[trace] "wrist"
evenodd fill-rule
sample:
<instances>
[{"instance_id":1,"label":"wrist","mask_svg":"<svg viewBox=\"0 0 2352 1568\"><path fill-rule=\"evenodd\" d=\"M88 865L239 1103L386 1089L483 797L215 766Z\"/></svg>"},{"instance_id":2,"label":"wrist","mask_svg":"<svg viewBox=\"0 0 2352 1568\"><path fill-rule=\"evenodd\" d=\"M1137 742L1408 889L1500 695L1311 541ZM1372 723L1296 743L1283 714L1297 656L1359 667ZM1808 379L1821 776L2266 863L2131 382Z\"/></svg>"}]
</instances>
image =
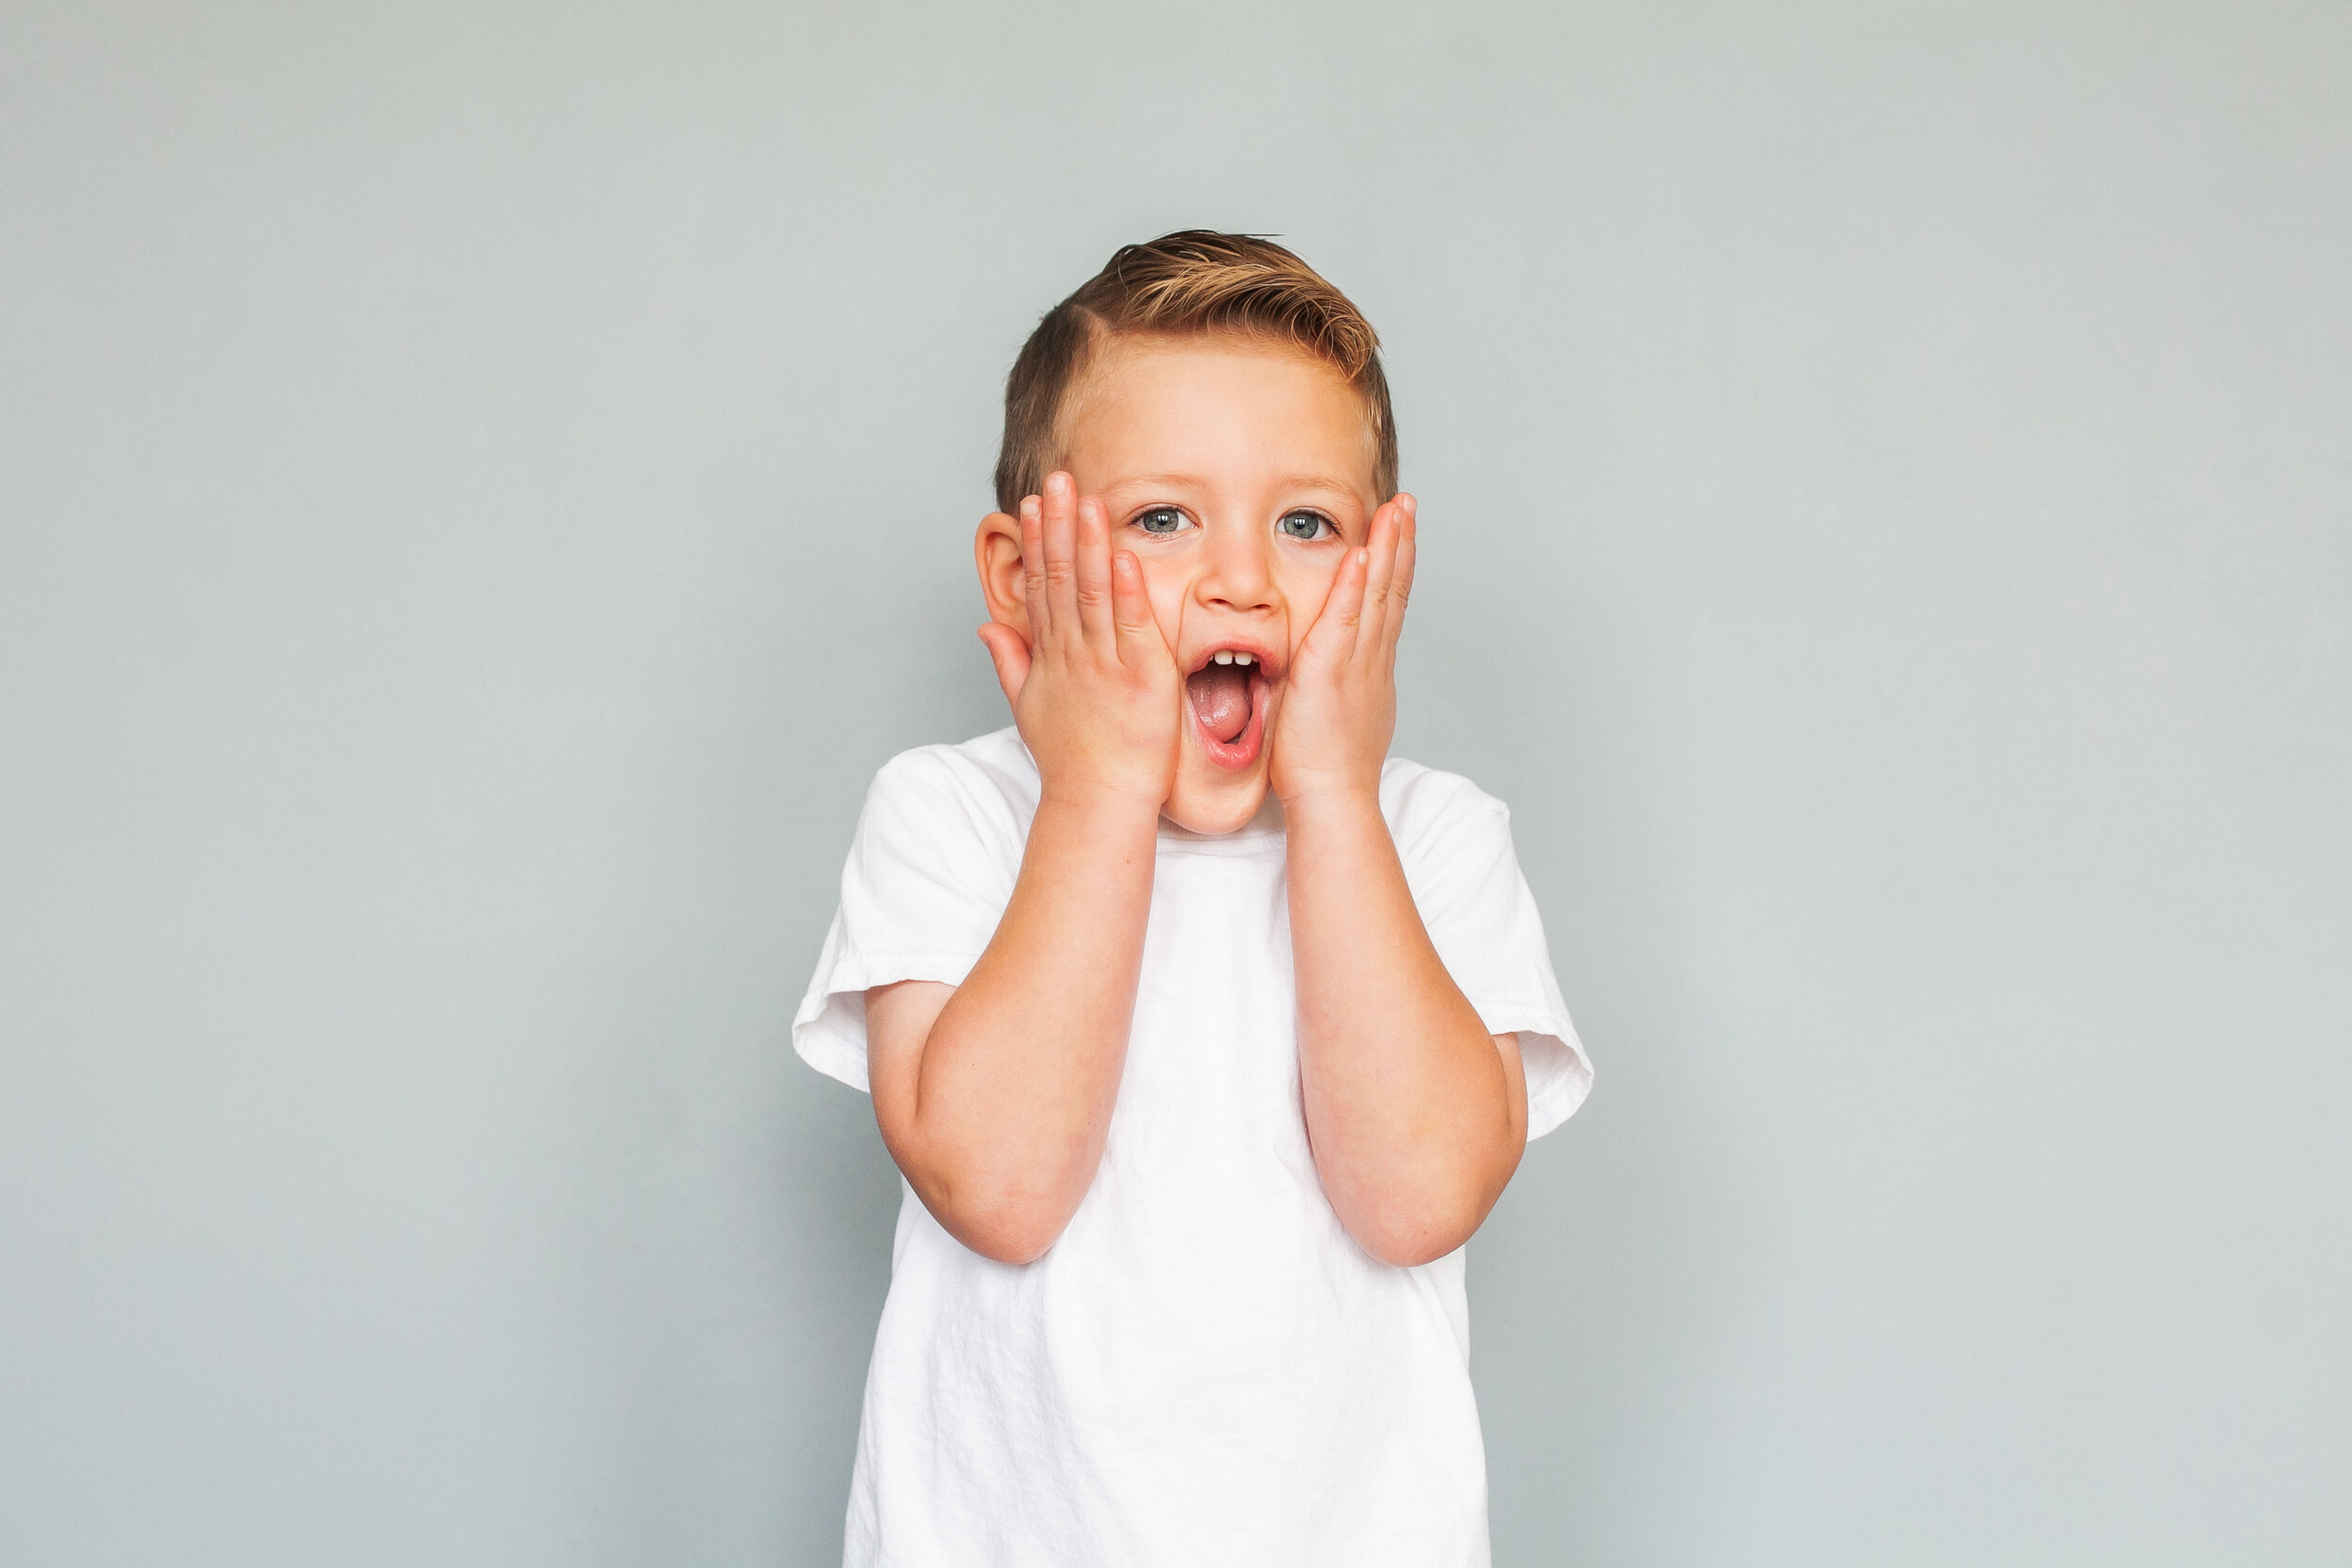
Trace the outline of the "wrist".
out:
<instances>
[{"instance_id":1,"label":"wrist","mask_svg":"<svg viewBox=\"0 0 2352 1568\"><path fill-rule=\"evenodd\" d=\"M1118 781L1064 779L1045 782L1041 784L1038 816L1055 816L1114 829L1123 826L1141 825L1154 832L1167 790Z\"/></svg>"},{"instance_id":2,"label":"wrist","mask_svg":"<svg viewBox=\"0 0 2352 1568\"><path fill-rule=\"evenodd\" d=\"M1377 777L1371 780L1311 777L1290 782L1288 787L1278 791L1286 819L1294 828L1302 821L1320 822L1325 820L1371 817L1386 822L1380 805Z\"/></svg>"}]
</instances>

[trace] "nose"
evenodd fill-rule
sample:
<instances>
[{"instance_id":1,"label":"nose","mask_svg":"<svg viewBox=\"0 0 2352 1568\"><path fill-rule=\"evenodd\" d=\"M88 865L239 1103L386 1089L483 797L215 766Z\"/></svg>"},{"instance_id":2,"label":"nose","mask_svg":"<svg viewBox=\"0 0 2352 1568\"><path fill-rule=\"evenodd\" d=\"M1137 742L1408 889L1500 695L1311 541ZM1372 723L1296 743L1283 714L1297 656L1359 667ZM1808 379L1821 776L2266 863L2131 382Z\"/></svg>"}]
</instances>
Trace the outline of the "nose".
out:
<instances>
[{"instance_id":1,"label":"nose","mask_svg":"<svg viewBox=\"0 0 2352 1568\"><path fill-rule=\"evenodd\" d=\"M1220 519L1206 529L1201 572L1194 583L1194 596L1205 607L1243 612L1273 610L1277 602L1266 531Z\"/></svg>"}]
</instances>

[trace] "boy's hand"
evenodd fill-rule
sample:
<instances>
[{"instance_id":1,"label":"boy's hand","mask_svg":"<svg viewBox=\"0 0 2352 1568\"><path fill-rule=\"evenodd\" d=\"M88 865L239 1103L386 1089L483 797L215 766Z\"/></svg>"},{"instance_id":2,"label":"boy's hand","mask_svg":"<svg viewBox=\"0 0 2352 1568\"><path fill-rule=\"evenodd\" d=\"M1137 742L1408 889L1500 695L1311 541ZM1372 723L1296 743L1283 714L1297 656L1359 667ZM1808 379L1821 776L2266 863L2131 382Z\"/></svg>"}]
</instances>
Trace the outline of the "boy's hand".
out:
<instances>
[{"instance_id":1,"label":"boy's hand","mask_svg":"<svg viewBox=\"0 0 2352 1568\"><path fill-rule=\"evenodd\" d=\"M1047 479L1044 496L1025 499L1019 513L1029 640L1009 626L993 622L979 631L1049 797L1106 791L1140 800L1157 811L1171 792L1178 752L1183 682L1152 612L1138 562L1128 551L1110 552L1106 513L1098 498L1076 499L1071 476L1057 471Z\"/></svg>"},{"instance_id":2,"label":"boy's hand","mask_svg":"<svg viewBox=\"0 0 2352 1568\"><path fill-rule=\"evenodd\" d=\"M1395 723L1394 660L1413 573L1416 502L1401 493L1375 513L1366 546L1349 553L1336 575L1325 605L1300 648L1286 682L1269 761L1271 785L1287 808L1311 796L1345 792L1375 798Z\"/></svg>"}]
</instances>

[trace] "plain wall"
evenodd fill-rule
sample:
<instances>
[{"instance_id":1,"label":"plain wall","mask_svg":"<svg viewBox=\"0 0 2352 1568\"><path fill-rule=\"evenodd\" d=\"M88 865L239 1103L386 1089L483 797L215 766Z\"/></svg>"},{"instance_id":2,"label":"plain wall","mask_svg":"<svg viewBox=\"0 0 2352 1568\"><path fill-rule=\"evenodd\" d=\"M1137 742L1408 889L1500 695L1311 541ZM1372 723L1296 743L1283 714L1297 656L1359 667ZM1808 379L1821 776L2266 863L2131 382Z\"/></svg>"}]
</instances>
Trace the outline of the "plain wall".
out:
<instances>
[{"instance_id":1,"label":"plain wall","mask_svg":"<svg viewBox=\"0 0 2352 1568\"><path fill-rule=\"evenodd\" d=\"M2352 1563L2352 12L2341 6L1021 6L110 4L0 3L0 1565L776 1564L833 1560L898 1189L863 1098L798 1065L787 1044L866 779L894 751L1006 721L978 643L968 537L986 502L1002 376L1029 325L1122 241L1195 224L1282 234L1360 302L1384 332L1423 536L1398 750L1505 798L1599 1082L1588 1107L1532 1152L1470 1264L1498 1561L1507 1564Z\"/></svg>"}]
</instances>

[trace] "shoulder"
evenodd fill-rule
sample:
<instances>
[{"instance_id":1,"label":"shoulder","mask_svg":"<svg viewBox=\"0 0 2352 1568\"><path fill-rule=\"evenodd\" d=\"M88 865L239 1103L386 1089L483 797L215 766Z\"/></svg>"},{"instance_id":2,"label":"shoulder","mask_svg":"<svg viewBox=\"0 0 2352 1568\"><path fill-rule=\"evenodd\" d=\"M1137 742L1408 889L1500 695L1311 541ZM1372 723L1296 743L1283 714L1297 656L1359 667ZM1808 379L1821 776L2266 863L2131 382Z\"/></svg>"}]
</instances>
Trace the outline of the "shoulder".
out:
<instances>
[{"instance_id":1,"label":"shoulder","mask_svg":"<svg viewBox=\"0 0 2352 1568\"><path fill-rule=\"evenodd\" d=\"M894 755L879 768L869 793L869 800L914 804L925 801L1015 811L1025 821L1034 811L1038 794L1038 771L1016 730L1009 727L959 743L936 743L913 748Z\"/></svg>"},{"instance_id":2,"label":"shoulder","mask_svg":"<svg viewBox=\"0 0 2352 1568\"><path fill-rule=\"evenodd\" d=\"M1038 773L1016 731L1009 728L961 743L926 745L897 753L878 770L866 797L857 831L857 853L968 865L975 876L1018 863L1038 801Z\"/></svg>"},{"instance_id":3,"label":"shoulder","mask_svg":"<svg viewBox=\"0 0 2352 1568\"><path fill-rule=\"evenodd\" d=\"M1470 828L1508 829L1508 806L1465 777L1397 757L1384 763L1380 786L1383 814L1400 848Z\"/></svg>"}]
</instances>

